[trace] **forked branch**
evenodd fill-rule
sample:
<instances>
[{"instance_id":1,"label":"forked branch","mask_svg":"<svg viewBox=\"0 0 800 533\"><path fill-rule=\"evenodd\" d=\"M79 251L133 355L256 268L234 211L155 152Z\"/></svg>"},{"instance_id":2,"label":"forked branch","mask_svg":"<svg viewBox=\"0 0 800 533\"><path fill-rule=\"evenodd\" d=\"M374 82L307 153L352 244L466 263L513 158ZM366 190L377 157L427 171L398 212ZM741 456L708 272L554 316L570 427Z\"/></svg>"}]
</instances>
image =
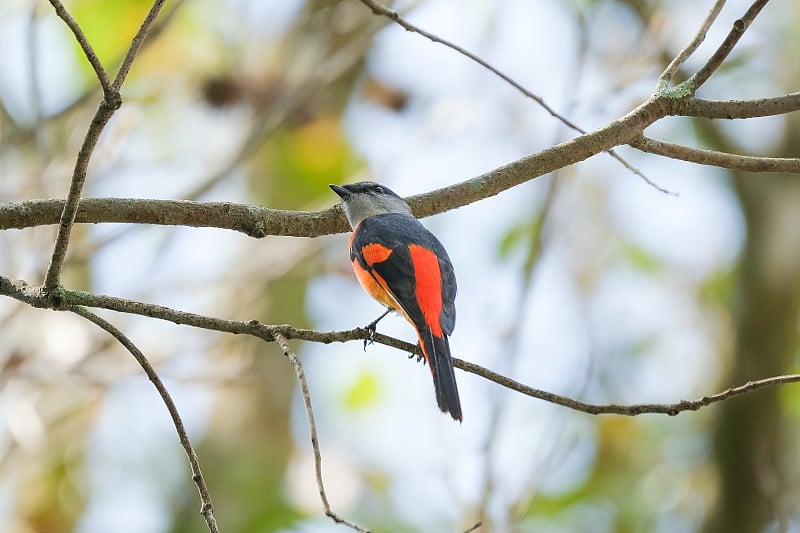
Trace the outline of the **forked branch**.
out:
<instances>
[{"instance_id":1,"label":"forked branch","mask_svg":"<svg viewBox=\"0 0 800 533\"><path fill-rule=\"evenodd\" d=\"M215 533L219 531L213 512L213 507L210 495L201 470L198 457L190 441L181 416L170 394L157 373L146 357L130 339L109 322L81 306L68 306L68 310L88 320L107 332L129 351L143 370L158 392L168 411L178 435L181 444L189 460L192 473L192 479L197 486L201 501L201 513L210 532Z\"/></svg>"}]
</instances>

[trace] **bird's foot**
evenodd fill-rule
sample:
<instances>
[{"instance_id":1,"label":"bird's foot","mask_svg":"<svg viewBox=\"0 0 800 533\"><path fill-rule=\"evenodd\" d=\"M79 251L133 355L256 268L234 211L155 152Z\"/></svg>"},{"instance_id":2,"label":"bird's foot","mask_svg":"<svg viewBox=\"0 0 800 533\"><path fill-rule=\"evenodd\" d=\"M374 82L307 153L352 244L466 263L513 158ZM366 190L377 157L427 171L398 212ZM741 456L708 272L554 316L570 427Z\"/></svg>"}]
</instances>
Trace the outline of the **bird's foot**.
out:
<instances>
[{"instance_id":1,"label":"bird's foot","mask_svg":"<svg viewBox=\"0 0 800 533\"><path fill-rule=\"evenodd\" d=\"M391 312L391 309L387 309L386 311L373 321L364 327L367 331L367 335L364 341L364 351L366 351L366 347L370 344L374 344L374 335L375 337L378 322L388 314Z\"/></svg>"},{"instance_id":2,"label":"bird's foot","mask_svg":"<svg viewBox=\"0 0 800 533\"><path fill-rule=\"evenodd\" d=\"M367 334L363 342L363 348L365 352L368 345L373 344L374 342L374 338L376 333L376 329L377 321L375 321L365 326Z\"/></svg>"},{"instance_id":3,"label":"bird's foot","mask_svg":"<svg viewBox=\"0 0 800 533\"><path fill-rule=\"evenodd\" d=\"M416 357L416 361L419 362L417 363L422 362L424 366L428 363L422 354L421 348L419 344L417 344L418 349L419 347L419 352L415 353L410 353L408 357L410 359Z\"/></svg>"}]
</instances>

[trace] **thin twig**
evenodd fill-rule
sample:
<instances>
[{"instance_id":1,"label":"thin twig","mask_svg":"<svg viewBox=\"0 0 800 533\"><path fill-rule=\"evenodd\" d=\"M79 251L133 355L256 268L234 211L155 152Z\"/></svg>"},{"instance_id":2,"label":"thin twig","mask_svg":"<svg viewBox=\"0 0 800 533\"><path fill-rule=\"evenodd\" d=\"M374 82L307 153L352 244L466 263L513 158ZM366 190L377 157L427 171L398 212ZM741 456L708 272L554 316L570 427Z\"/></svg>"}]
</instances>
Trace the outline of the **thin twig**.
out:
<instances>
[{"instance_id":1,"label":"thin twig","mask_svg":"<svg viewBox=\"0 0 800 533\"><path fill-rule=\"evenodd\" d=\"M769 0L756 0L748 9L742 17L734 22L731 29L726 37L721 44L708 60L695 75L691 77L692 87L691 95L708 80L713 73L717 70L733 49L753 21Z\"/></svg>"},{"instance_id":2,"label":"thin twig","mask_svg":"<svg viewBox=\"0 0 800 533\"><path fill-rule=\"evenodd\" d=\"M419 34L435 43L440 44L453 50L482 66L512 86L525 96L533 100L549 114L571 129L583 135L586 131L550 106L542 97L530 91L521 84L480 57L460 46L425 30L407 21L397 12L373 0L359 0L377 15L387 17L408 31ZM640 171L620 156L612 149L605 151L619 162L628 170L661 192L670 195L675 194L657 185Z\"/></svg>"},{"instance_id":3,"label":"thin twig","mask_svg":"<svg viewBox=\"0 0 800 533\"><path fill-rule=\"evenodd\" d=\"M113 91L119 91L126 78L135 58L152 27L163 5L165 0L155 0L155 1L145 18L136 34L132 40L131 44L120 66L112 85Z\"/></svg>"},{"instance_id":4,"label":"thin twig","mask_svg":"<svg viewBox=\"0 0 800 533\"><path fill-rule=\"evenodd\" d=\"M111 93L111 85L109 77L102 64L91 45L86 38L82 30L75 20L69 13L63 5L60 0L49 0L51 5L54 7L56 13L66 24L71 30L93 69L105 94Z\"/></svg>"},{"instance_id":5,"label":"thin twig","mask_svg":"<svg viewBox=\"0 0 800 533\"><path fill-rule=\"evenodd\" d=\"M231 321L172 309L167 307L78 291L60 290L54 297L46 295L41 287L32 286L21 280L0 275L0 295L8 296L38 308L63 308L73 305L104 308L115 311L140 315L209 330L239 334L248 334L267 341L276 341L276 333L286 339L295 339L328 344L327 343L370 340L409 353L422 355L418 346L380 333L374 334L365 328L356 328L351 330L324 332L299 328L288 325L266 325L256 321ZM531 387L473 363L454 358L454 366L517 392L571 409L593 415L612 414L631 416L646 414L666 414L672 416L685 411L696 411L703 407L765 388L782 384L800 382L800 374L781 375L750 382L700 399L669 404L591 404Z\"/></svg>"},{"instance_id":6,"label":"thin twig","mask_svg":"<svg viewBox=\"0 0 800 533\"><path fill-rule=\"evenodd\" d=\"M697 49L705 39L708 31L718 16L727 0L717 0L707 15L691 42L682 50L677 54L659 77L657 85L657 91L663 90L671 83L678 70L683 64Z\"/></svg>"},{"instance_id":7,"label":"thin twig","mask_svg":"<svg viewBox=\"0 0 800 533\"><path fill-rule=\"evenodd\" d=\"M133 40L114 81L110 86L107 75L97 59L97 64L100 68L98 78L104 90L104 97L93 118L78 154L63 211L60 217L60 223L50 263L45 277L44 286L46 292L53 292L59 284L71 234L87 174L88 165L101 133L115 112L122 104L119 90L141 45L159 12L164 0L156 0ZM59 0L51 0L57 12L72 29L91 62L96 56L77 24L61 5Z\"/></svg>"},{"instance_id":8,"label":"thin twig","mask_svg":"<svg viewBox=\"0 0 800 533\"><path fill-rule=\"evenodd\" d=\"M643 136L639 141L633 142L631 146L644 152L660 155L673 159L734 170L763 173L772 172L800 174L800 158L779 158L746 156L690 147L651 138Z\"/></svg>"},{"instance_id":9,"label":"thin twig","mask_svg":"<svg viewBox=\"0 0 800 533\"><path fill-rule=\"evenodd\" d=\"M665 188L654 182L641 171L619 155L615 150L611 149L605 152L615 159L620 163L629 171L643 180L648 185L654 188L658 191L669 196L678 197L678 193Z\"/></svg>"},{"instance_id":10,"label":"thin twig","mask_svg":"<svg viewBox=\"0 0 800 533\"><path fill-rule=\"evenodd\" d=\"M74 169L69 191L60 216L59 225L53 252L45 279L44 286L46 290L52 291L59 285L63 264L65 259L71 233L86 178L89 161L99 138L101 132L121 103L119 99L111 101L104 99L96 111L78 154Z\"/></svg>"},{"instance_id":11,"label":"thin twig","mask_svg":"<svg viewBox=\"0 0 800 533\"><path fill-rule=\"evenodd\" d=\"M749 394L762 389L783 384L800 382L800 374L781 375L748 382L721 392L695 400L686 400L670 404L633 404L629 405L611 404L591 404L531 387L475 364L453 358L455 367L482 377L514 391L577 411L593 415L612 414L626 416L637 416L645 414L665 414L671 416L687 411L696 411L704 407L738 396Z\"/></svg>"},{"instance_id":12,"label":"thin twig","mask_svg":"<svg viewBox=\"0 0 800 533\"><path fill-rule=\"evenodd\" d=\"M176 17L179 10L185 4L187 0L176 0L171 2L168 10L161 13L156 24L152 28L143 44L143 48L150 45L156 40L154 38L162 34ZM80 106L84 104L95 96L98 86L92 85L69 103L55 112L42 117L45 123L58 119L70 113ZM125 56L121 55L112 62L109 71L118 70ZM17 126L14 131L15 135L25 134L28 130L24 127Z\"/></svg>"},{"instance_id":13,"label":"thin twig","mask_svg":"<svg viewBox=\"0 0 800 533\"><path fill-rule=\"evenodd\" d=\"M458 45L425 30L405 20L398 12L372 0L359 0L377 15L387 17L408 31L422 36L435 43L440 44L455 51L487 69L523 94L537 103L549 114L570 128L581 133L586 133L579 126L560 114L553 108L540 96L535 94L513 79L475 54Z\"/></svg>"},{"instance_id":14,"label":"thin twig","mask_svg":"<svg viewBox=\"0 0 800 533\"><path fill-rule=\"evenodd\" d=\"M92 322L111 335L131 353L155 387L166 406L185 452L189 460L193 481L197 486L201 502L201 513L211 533L218 533L219 531L213 512L212 501L201 470L198 457L191 443L179 412L171 396L155 370L146 357L129 338L109 322L81 306L69 306L68 310Z\"/></svg>"},{"instance_id":15,"label":"thin twig","mask_svg":"<svg viewBox=\"0 0 800 533\"><path fill-rule=\"evenodd\" d=\"M309 389L302 365L294 352L289 346L285 337L277 329L272 332L275 341L292 365L302 394L308 422L314 462L316 482L325 515L329 517L337 523L347 526L356 531L363 533L369 533L367 530L347 520L336 513L331 509L324 486L322 474L322 461L316 426Z\"/></svg>"}]
</instances>

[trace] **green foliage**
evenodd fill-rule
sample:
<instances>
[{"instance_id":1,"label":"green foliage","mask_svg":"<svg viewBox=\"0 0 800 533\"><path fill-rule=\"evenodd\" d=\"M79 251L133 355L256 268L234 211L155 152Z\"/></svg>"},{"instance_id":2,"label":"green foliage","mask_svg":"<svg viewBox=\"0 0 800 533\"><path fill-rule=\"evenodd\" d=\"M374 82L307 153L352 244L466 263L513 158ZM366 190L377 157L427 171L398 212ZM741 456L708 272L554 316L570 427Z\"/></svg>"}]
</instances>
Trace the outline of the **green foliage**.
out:
<instances>
[{"instance_id":1,"label":"green foliage","mask_svg":"<svg viewBox=\"0 0 800 533\"><path fill-rule=\"evenodd\" d=\"M76 477L79 461L67 458L64 454L56 452L50 458L52 462L45 471L43 476L31 480L23 486L18 495L22 507L21 511L34 531L45 531L55 533L66 533L73 530L84 509L85 503L80 492Z\"/></svg>"},{"instance_id":2,"label":"green foliage","mask_svg":"<svg viewBox=\"0 0 800 533\"><path fill-rule=\"evenodd\" d=\"M705 304L716 307L729 308L733 305L735 288L739 274L738 268L733 268L715 272L703 281L699 288L698 293L700 301Z\"/></svg>"},{"instance_id":3,"label":"green foliage","mask_svg":"<svg viewBox=\"0 0 800 533\"><path fill-rule=\"evenodd\" d=\"M645 249L629 242L622 245L622 256L626 261L630 265L637 270L649 274L654 274L662 270L663 266L661 260Z\"/></svg>"},{"instance_id":4,"label":"green foliage","mask_svg":"<svg viewBox=\"0 0 800 533\"><path fill-rule=\"evenodd\" d=\"M793 385L791 386L781 387L779 394L780 401L787 415L792 417L795 419L800 420L800 386ZM800 368L796 364L795 367L787 372L787 374L800 373Z\"/></svg>"},{"instance_id":5,"label":"green foliage","mask_svg":"<svg viewBox=\"0 0 800 533\"><path fill-rule=\"evenodd\" d=\"M269 198L269 205L290 209L306 208L321 202L334 203L335 199L326 185L330 183L340 183L350 178L359 165L343 133L338 116L323 115L296 127L283 129L270 137L254 159L253 176L269 176L268 181L262 181L252 184L257 195Z\"/></svg>"},{"instance_id":6,"label":"green foliage","mask_svg":"<svg viewBox=\"0 0 800 533\"><path fill-rule=\"evenodd\" d=\"M373 405L380 395L379 379L372 373L365 370L358 378L343 397L343 405L349 411L357 411Z\"/></svg>"},{"instance_id":7,"label":"green foliage","mask_svg":"<svg viewBox=\"0 0 800 533\"><path fill-rule=\"evenodd\" d=\"M506 260L516 251L521 248L525 250L527 259L526 263L530 261L532 251L540 249L540 242L543 219L541 211L533 217L520 222L512 226L501 239L498 248L498 255L500 259Z\"/></svg>"},{"instance_id":8,"label":"green foliage","mask_svg":"<svg viewBox=\"0 0 800 533\"><path fill-rule=\"evenodd\" d=\"M139 28L144 17L152 5L152 0L116 0L112 2L101 0L76 0L73 5L69 6L72 14L82 29L88 41L107 70L117 61L121 59ZM75 41L73 46L74 52L79 58L78 62L82 67L87 79L95 78L94 72L86 60L84 53L79 44Z\"/></svg>"}]
</instances>

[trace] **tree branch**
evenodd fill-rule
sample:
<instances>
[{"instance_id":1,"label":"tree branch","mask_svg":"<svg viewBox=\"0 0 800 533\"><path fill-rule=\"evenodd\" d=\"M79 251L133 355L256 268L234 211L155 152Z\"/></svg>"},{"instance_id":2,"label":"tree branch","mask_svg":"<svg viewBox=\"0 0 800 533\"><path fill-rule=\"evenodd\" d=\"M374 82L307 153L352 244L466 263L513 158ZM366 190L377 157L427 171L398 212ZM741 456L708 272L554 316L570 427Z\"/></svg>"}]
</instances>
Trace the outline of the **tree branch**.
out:
<instances>
[{"instance_id":1,"label":"tree branch","mask_svg":"<svg viewBox=\"0 0 800 533\"><path fill-rule=\"evenodd\" d=\"M748 394L764 388L790 383L800 383L800 374L776 376L749 382L709 396L705 396L699 399L668 404L634 404L630 405L608 404L591 404L531 387L482 367L462 360L454 359L454 366L487 379L514 391L580 412L595 415L613 414L625 416L636 416L644 414L663 414L674 416L685 411L696 411L702 408L734 397Z\"/></svg>"},{"instance_id":2,"label":"tree branch","mask_svg":"<svg viewBox=\"0 0 800 533\"><path fill-rule=\"evenodd\" d=\"M745 156L704 149L694 148L650 138L644 136L638 141L632 142L631 146L644 152L651 153L683 161L735 170L764 173L773 172L800 174L800 158L778 158Z\"/></svg>"},{"instance_id":3,"label":"tree branch","mask_svg":"<svg viewBox=\"0 0 800 533\"><path fill-rule=\"evenodd\" d=\"M692 86L691 94L694 94L698 88L702 86L721 65L736 45L747 29L769 0L756 0L748 9L742 17L734 22L731 29L726 37L721 44L708 60L694 76L690 79Z\"/></svg>"},{"instance_id":4,"label":"tree branch","mask_svg":"<svg viewBox=\"0 0 800 533\"><path fill-rule=\"evenodd\" d=\"M568 127L580 133L586 133L584 130L564 116L560 114L553 108L540 96L530 91L518 82L475 54L458 45L425 30L407 21L397 12L373 0L359 0L375 14L389 19L408 31L422 36L433 42L451 49L485 68L506 82L527 97L533 100L548 113Z\"/></svg>"},{"instance_id":5,"label":"tree branch","mask_svg":"<svg viewBox=\"0 0 800 533\"><path fill-rule=\"evenodd\" d=\"M718 101L693 98L687 98L680 100L676 100L669 114L675 116L680 116L713 119L745 119L781 115L800 110L800 92L794 92L782 96L758 99Z\"/></svg>"},{"instance_id":6,"label":"tree branch","mask_svg":"<svg viewBox=\"0 0 800 533\"><path fill-rule=\"evenodd\" d=\"M92 322L110 334L132 354L158 392L166 406L185 452L189 460L192 473L192 479L197 486L201 501L201 513L211 533L218 533L219 531L213 512L213 507L209 492L202 474L198 457L191 443L179 412L171 396L155 370L146 357L131 340L112 324L83 307L79 306L68 306L68 310Z\"/></svg>"},{"instance_id":7,"label":"tree branch","mask_svg":"<svg viewBox=\"0 0 800 533\"><path fill-rule=\"evenodd\" d=\"M662 91L668 87L678 70L683 64L696 50L705 39L708 31L718 16L727 0L717 0L702 23L696 34L690 43L676 55L659 77L657 85L657 91Z\"/></svg>"},{"instance_id":8,"label":"tree branch","mask_svg":"<svg viewBox=\"0 0 800 533\"><path fill-rule=\"evenodd\" d=\"M88 165L100 134L116 110L120 107L122 102L119 90L142 43L159 12L164 0L156 0L135 36L113 83L109 88L107 76L98 78L104 89L104 99L100 104L92 120L77 157L69 190L60 219L58 231L50 263L45 277L44 286L45 291L53 291L59 284L64 261L65 260L71 234L87 174ZM61 8L68 17L64 19L69 26L72 21L75 27L76 38L86 43L85 51L91 49L76 22ZM54 7L58 13L59 0L52 0ZM93 57L88 56L91 62Z\"/></svg>"},{"instance_id":9,"label":"tree branch","mask_svg":"<svg viewBox=\"0 0 800 533\"><path fill-rule=\"evenodd\" d=\"M231 321L172 309L167 307L78 291L59 290L53 297L45 295L41 287L32 286L23 281L0 275L0 295L9 296L34 307L64 309L74 306L98 307L120 312L140 315L204 329L237 334L248 334L266 341L276 341L276 333L286 339L293 339L324 343L371 340L378 343L417 355L422 355L418 346L383 334L374 334L365 328L356 328L351 330L326 332L297 328L289 325L266 325L256 321ZM593 415L610 414L633 416L645 414L666 414L672 416L684 411L696 411L703 407L765 388L782 384L800 382L800 374L777 376L750 382L713 395L690 401L685 401L669 404L637 404L629 405L607 404L591 404L553 393L534 388L475 364L453 357L453 366L520 393L577 411Z\"/></svg>"},{"instance_id":10,"label":"tree branch","mask_svg":"<svg viewBox=\"0 0 800 533\"><path fill-rule=\"evenodd\" d=\"M290 348L286 339L279 330L273 329L272 335L284 354L291 363L296 375L303 399L308 422L314 462L316 483L325 515L329 517L335 522L347 526L356 531L363 533L369 533L367 530L343 518L331 509L324 486L322 475L322 461L311 397L301 362Z\"/></svg>"},{"instance_id":11,"label":"tree branch","mask_svg":"<svg viewBox=\"0 0 800 533\"><path fill-rule=\"evenodd\" d=\"M59 0L49 0L57 15L62 19L72 32L84 52L84 54L92 67L105 94L112 92L110 79L101 62L86 38L81 28Z\"/></svg>"},{"instance_id":12,"label":"tree branch","mask_svg":"<svg viewBox=\"0 0 800 533\"><path fill-rule=\"evenodd\" d=\"M90 223L101 222L133 222L155 224L176 224L200 227L216 227L240 231L255 237L274 235L310 237L346 231L348 227L340 208L336 206L319 212L305 212L285 211L226 203L204 203L168 200L88 199L76 204L75 213L77 218L77 206L83 206L81 221ZM645 128L677 107L674 100L654 96L623 117L593 132L565 142L463 182L419 195L408 197L408 202L417 217L422 218L454 209L492 196L542 175L586 159L611 147L628 143L639 136ZM55 223L59 200L35 200L26 202L0 204L0 229L28 227L35 225Z\"/></svg>"},{"instance_id":13,"label":"tree branch","mask_svg":"<svg viewBox=\"0 0 800 533\"><path fill-rule=\"evenodd\" d=\"M157 23L153 26L148 34L148 38L143 42L142 46L146 47L150 45L154 42L154 38L162 34L165 30L176 17L179 10L185 4L186 0L174 0L166 12L162 12L158 18ZM83 104L93 97L97 91L97 86L93 85L60 109L42 117L42 123L48 123L64 116ZM3 140L6 141L27 134L30 130L23 125L15 124ZM125 57L125 55L115 59L113 63L116 66L108 70L118 69ZM110 80L107 85L110 87Z\"/></svg>"},{"instance_id":14,"label":"tree branch","mask_svg":"<svg viewBox=\"0 0 800 533\"><path fill-rule=\"evenodd\" d=\"M120 90L129 72L134 60L143 44L162 8L165 0L155 0L149 11L136 34L133 38L126 54L121 63L116 76L112 84L112 88L115 92Z\"/></svg>"},{"instance_id":15,"label":"tree branch","mask_svg":"<svg viewBox=\"0 0 800 533\"><path fill-rule=\"evenodd\" d=\"M156 225L171 225L193 227L210 227L237 231L255 238L261 238L270 235L286 235L302 237L311 237L345 231L349 228L339 207L317 212L287 211L225 202L200 202L177 200L136 199L118 198L85 198L80 201L75 221L81 223L126 223ZM57 223L64 206L64 200L34 200L22 202L0 203L0 229L16 229Z\"/></svg>"},{"instance_id":16,"label":"tree branch","mask_svg":"<svg viewBox=\"0 0 800 533\"><path fill-rule=\"evenodd\" d=\"M115 111L121 104L118 93L114 100L109 99L111 94L107 92L107 98L102 101L93 118L78 154L68 195L60 216L58 231L51 260L45 279L44 286L46 290L53 290L59 285L61 273L67 250L72 227L74 223L87 173L88 164L101 132Z\"/></svg>"},{"instance_id":17,"label":"tree branch","mask_svg":"<svg viewBox=\"0 0 800 533\"><path fill-rule=\"evenodd\" d=\"M516 89L525 96L533 100L549 114L571 129L581 134L587 134L585 130L551 107L542 97L537 95L480 57L464 48L414 25L403 18L395 11L373 0L359 0L371 10L374 14L386 17L410 32L418 34L434 42L449 48L464 56L490 71ZM649 185L664 193L672 195L675 194L657 185L639 170L611 149L607 149L606 152L620 163L628 170L642 179Z\"/></svg>"},{"instance_id":18,"label":"tree branch","mask_svg":"<svg viewBox=\"0 0 800 533\"><path fill-rule=\"evenodd\" d=\"M540 176L588 158L612 146L629 143L636 148L645 128L662 117L670 115L716 119L741 119L780 115L800 110L800 91L777 97L746 100L716 101L690 97L682 98L653 97L622 118L600 129L498 168L469 180L407 199L416 217L423 218L473 203ZM338 206L315 212L290 211L222 202L193 202L189 201L109 198L79 200L75 223L128 223L198 227L211 227L238 231L255 238L273 235L311 237L347 231L348 226ZM0 203L0 229L17 229L57 223L65 205L64 200L31 200L23 202ZM778 163L783 168L792 164Z\"/></svg>"}]
</instances>

